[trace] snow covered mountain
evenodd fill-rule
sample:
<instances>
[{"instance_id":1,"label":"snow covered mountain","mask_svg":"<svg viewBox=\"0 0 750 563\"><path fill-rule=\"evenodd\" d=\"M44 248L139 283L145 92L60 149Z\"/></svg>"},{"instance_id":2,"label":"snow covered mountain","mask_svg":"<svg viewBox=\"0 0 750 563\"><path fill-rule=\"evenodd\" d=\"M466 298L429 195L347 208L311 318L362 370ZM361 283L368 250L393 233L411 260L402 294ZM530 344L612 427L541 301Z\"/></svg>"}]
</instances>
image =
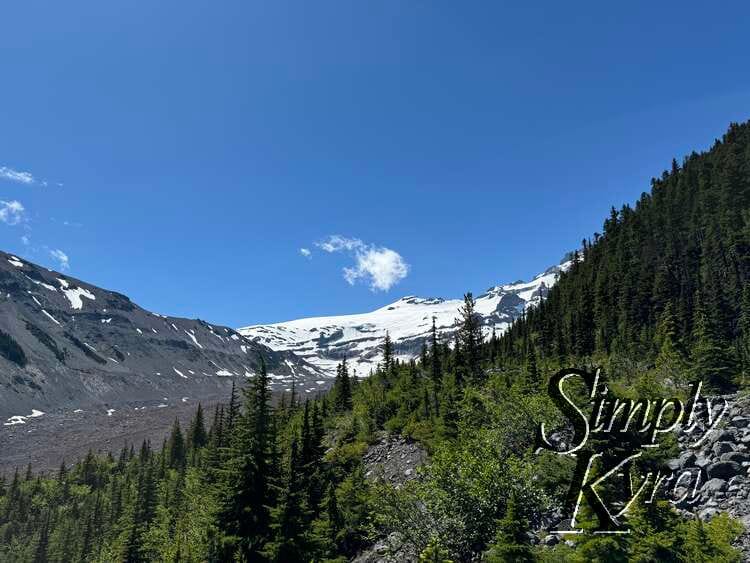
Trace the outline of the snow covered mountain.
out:
<instances>
[{"instance_id":1,"label":"snow covered mountain","mask_svg":"<svg viewBox=\"0 0 750 563\"><path fill-rule=\"evenodd\" d=\"M368 313L351 315L308 318L273 324L249 326L237 329L240 334L275 351L292 352L325 372L329 378L334 376L336 366L345 356L360 377L368 375L382 359L382 345L386 332L390 333L396 356L407 361L419 354L422 344L429 337L433 316L441 339L447 339L453 335L462 299L422 298L408 295L389 305ZM520 281L490 288L476 299L476 310L482 317L485 335L489 336L494 328L500 334L526 309L540 303L560 274L571 266L570 260L548 269L528 282Z\"/></svg>"},{"instance_id":2,"label":"snow covered mountain","mask_svg":"<svg viewBox=\"0 0 750 563\"><path fill-rule=\"evenodd\" d=\"M101 407L131 403L180 401L185 396L195 400L218 396L225 398L232 380L242 381L257 372L260 354L264 355L274 388L286 388L294 375L301 388L314 389L325 383L319 369L289 352L278 352L248 339L229 328L210 324L202 320L167 317L140 308L124 295L94 286L60 273L48 270L18 257L0 252L0 422L8 425L33 415L26 414L55 409L72 409L97 405Z\"/></svg>"}]
</instances>

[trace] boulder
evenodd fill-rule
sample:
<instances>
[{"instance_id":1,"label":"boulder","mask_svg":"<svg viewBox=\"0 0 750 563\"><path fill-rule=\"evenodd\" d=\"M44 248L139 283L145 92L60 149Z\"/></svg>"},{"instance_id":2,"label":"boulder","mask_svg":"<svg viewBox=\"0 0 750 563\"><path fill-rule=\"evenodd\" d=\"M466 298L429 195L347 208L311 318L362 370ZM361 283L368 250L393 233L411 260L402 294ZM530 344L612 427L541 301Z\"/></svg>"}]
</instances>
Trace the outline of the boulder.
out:
<instances>
[{"instance_id":1,"label":"boulder","mask_svg":"<svg viewBox=\"0 0 750 563\"><path fill-rule=\"evenodd\" d=\"M735 434L731 431L726 429L719 432L716 436L715 441L718 442L734 442L736 439Z\"/></svg>"},{"instance_id":2,"label":"boulder","mask_svg":"<svg viewBox=\"0 0 750 563\"><path fill-rule=\"evenodd\" d=\"M733 461L720 461L707 466L706 472L709 478L727 479L738 474L742 471L741 465Z\"/></svg>"},{"instance_id":3,"label":"boulder","mask_svg":"<svg viewBox=\"0 0 750 563\"><path fill-rule=\"evenodd\" d=\"M714 493L726 490L727 488L727 483L724 479L716 478L712 478L704 484L701 490L710 493Z\"/></svg>"},{"instance_id":4,"label":"boulder","mask_svg":"<svg viewBox=\"0 0 750 563\"><path fill-rule=\"evenodd\" d=\"M750 462L750 454L735 451L727 453L721 455L720 460L723 461L732 461L741 464L745 462Z\"/></svg>"},{"instance_id":5,"label":"boulder","mask_svg":"<svg viewBox=\"0 0 750 563\"><path fill-rule=\"evenodd\" d=\"M703 469L708 466L711 462L709 458L702 455L697 457L694 463L697 468Z\"/></svg>"},{"instance_id":6,"label":"boulder","mask_svg":"<svg viewBox=\"0 0 750 563\"><path fill-rule=\"evenodd\" d=\"M717 456L721 456L722 454L734 451L734 446L732 443L725 441L717 441L713 447L713 453Z\"/></svg>"},{"instance_id":7,"label":"boulder","mask_svg":"<svg viewBox=\"0 0 750 563\"><path fill-rule=\"evenodd\" d=\"M678 459L679 461L679 468L688 468L694 466L696 459L696 454L690 451L686 451L681 454Z\"/></svg>"},{"instance_id":8,"label":"boulder","mask_svg":"<svg viewBox=\"0 0 750 563\"><path fill-rule=\"evenodd\" d=\"M729 421L728 426L738 428L744 428L750 425L750 418L742 416L735 416Z\"/></svg>"}]
</instances>

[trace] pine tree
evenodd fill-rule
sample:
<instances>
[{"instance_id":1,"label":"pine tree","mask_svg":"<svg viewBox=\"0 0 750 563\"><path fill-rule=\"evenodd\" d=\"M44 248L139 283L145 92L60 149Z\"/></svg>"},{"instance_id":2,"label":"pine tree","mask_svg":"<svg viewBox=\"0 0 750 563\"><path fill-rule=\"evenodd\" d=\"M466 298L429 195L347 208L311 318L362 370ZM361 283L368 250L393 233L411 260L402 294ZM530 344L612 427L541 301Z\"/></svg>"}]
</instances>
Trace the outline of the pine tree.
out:
<instances>
[{"instance_id":1,"label":"pine tree","mask_svg":"<svg viewBox=\"0 0 750 563\"><path fill-rule=\"evenodd\" d=\"M256 560L268 535L269 516L267 507L272 504L269 469L272 462L272 449L275 438L272 434L271 413L269 402L268 377L264 360L261 356L259 372L250 389L243 391L245 411L238 421L236 430L232 435L232 441L226 470L219 488L220 508L218 519L227 536L224 542L221 557L230 559L234 557Z\"/></svg>"},{"instance_id":2,"label":"pine tree","mask_svg":"<svg viewBox=\"0 0 750 563\"><path fill-rule=\"evenodd\" d=\"M199 403L194 417L191 423L188 434L188 447L191 452L191 458L194 465L196 462L198 449L199 450L208 444L208 434L205 427L202 405Z\"/></svg>"},{"instance_id":3,"label":"pine tree","mask_svg":"<svg viewBox=\"0 0 750 563\"><path fill-rule=\"evenodd\" d=\"M344 412L350 410L352 406L352 399L351 386L346 359L345 357L337 369L337 373L334 390L334 409L338 412Z\"/></svg>"},{"instance_id":4,"label":"pine tree","mask_svg":"<svg viewBox=\"0 0 750 563\"><path fill-rule=\"evenodd\" d=\"M533 562L535 559L532 552L527 535L529 524L526 518L522 515L516 494L512 493L508 498L505 515L499 522L499 527L496 537L495 544L488 554L487 561L491 563L521 562Z\"/></svg>"},{"instance_id":5,"label":"pine tree","mask_svg":"<svg viewBox=\"0 0 750 563\"><path fill-rule=\"evenodd\" d=\"M693 345L691 356L694 378L703 380L712 387L719 390L725 390L731 387L734 374L733 363L725 342L720 337L711 323L699 296L696 300L693 328Z\"/></svg>"},{"instance_id":6,"label":"pine tree","mask_svg":"<svg viewBox=\"0 0 750 563\"><path fill-rule=\"evenodd\" d=\"M34 554L33 563L47 563L48 559L49 541L50 515L49 509L47 510L44 519L42 527L40 531L39 536Z\"/></svg>"},{"instance_id":7,"label":"pine tree","mask_svg":"<svg viewBox=\"0 0 750 563\"><path fill-rule=\"evenodd\" d=\"M389 332L386 331L383 347L383 371L388 377L391 374L393 367L394 360L393 355L393 347Z\"/></svg>"},{"instance_id":8,"label":"pine tree","mask_svg":"<svg viewBox=\"0 0 750 563\"><path fill-rule=\"evenodd\" d=\"M481 352L482 340L481 317L476 313L475 308L476 303L471 292L464 294L464 305L458 310L461 315L457 340L463 355L462 359L465 372L473 381L477 381L481 379L483 375L481 367Z\"/></svg>"},{"instance_id":9,"label":"pine tree","mask_svg":"<svg viewBox=\"0 0 750 563\"><path fill-rule=\"evenodd\" d=\"M226 416L226 428L227 434L231 434L233 431L238 420L240 410L238 396L234 379L232 380L232 384L229 404L228 405Z\"/></svg>"},{"instance_id":10,"label":"pine tree","mask_svg":"<svg viewBox=\"0 0 750 563\"><path fill-rule=\"evenodd\" d=\"M660 316L657 326L655 338L659 351L655 362L658 377L662 381L672 381L676 383L687 383L683 381L686 368L681 354L677 346L677 330L672 303L668 301Z\"/></svg>"},{"instance_id":11,"label":"pine tree","mask_svg":"<svg viewBox=\"0 0 750 563\"><path fill-rule=\"evenodd\" d=\"M437 414L439 411L439 400L438 400L442 378L442 369L440 357L440 351L436 326L435 317L433 316L432 320L430 353L431 365L430 373L432 382L433 392L433 397L434 409Z\"/></svg>"},{"instance_id":12,"label":"pine tree","mask_svg":"<svg viewBox=\"0 0 750 563\"><path fill-rule=\"evenodd\" d=\"M281 563L299 561L304 561L306 552L305 528L306 512L302 474L302 461L298 449L298 441L296 437L292 441L286 478L280 497L278 506L272 510L272 522L271 527L274 532L274 537L263 552L273 561Z\"/></svg>"},{"instance_id":13,"label":"pine tree","mask_svg":"<svg viewBox=\"0 0 750 563\"><path fill-rule=\"evenodd\" d=\"M186 447L184 437L180 427L179 421L175 418L168 443L169 459L169 468L180 470L184 468L186 460Z\"/></svg>"},{"instance_id":14,"label":"pine tree","mask_svg":"<svg viewBox=\"0 0 750 563\"><path fill-rule=\"evenodd\" d=\"M541 376L538 369L536 361L536 354L534 346L530 341L526 346L525 367L525 382L526 392L531 393L539 393L541 386Z\"/></svg>"},{"instance_id":15,"label":"pine tree","mask_svg":"<svg viewBox=\"0 0 750 563\"><path fill-rule=\"evenodd\" d=\"M738 322L738 347L739 351L738 355L741 362L743 383L746 384L750 379L750 283L746 283L743 288L740 309L740 314Z\"/></svg>"}]
</instances>

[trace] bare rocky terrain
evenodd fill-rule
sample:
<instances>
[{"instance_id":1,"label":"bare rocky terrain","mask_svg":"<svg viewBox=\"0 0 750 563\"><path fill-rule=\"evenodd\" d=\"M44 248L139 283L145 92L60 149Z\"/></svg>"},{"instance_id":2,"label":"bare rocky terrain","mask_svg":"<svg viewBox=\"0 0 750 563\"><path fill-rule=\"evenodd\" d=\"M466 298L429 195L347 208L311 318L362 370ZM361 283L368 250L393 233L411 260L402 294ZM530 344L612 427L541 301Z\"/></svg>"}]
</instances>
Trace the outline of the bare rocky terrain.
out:
<instances>
[{"instance_id":1,"label":"bare rocky terrain","mask_svg":"<svg viewBox=\"0 0 750 563\"><path fill-rule=\"evenodd\" d=\"M22 471L31 462L34 472L56 472L63 460L69 465L84 457L89 450L98 453L112 452L116 456L124 445L134 445L137 450L144 440L150 440L153 447L160 448L163 441L168 435L176 417L185 429L196 412L198 400L176 396L166 400L127 404L115 406L106 405L77 412L70 410L62 410L27 419L24 423L0 427L0 474L10 474L17 468ZM201 403L205 411L206 423L210 423L215 404L228 401L228 396L218 395L202 399Z\"/></svg>"}]
</instances>

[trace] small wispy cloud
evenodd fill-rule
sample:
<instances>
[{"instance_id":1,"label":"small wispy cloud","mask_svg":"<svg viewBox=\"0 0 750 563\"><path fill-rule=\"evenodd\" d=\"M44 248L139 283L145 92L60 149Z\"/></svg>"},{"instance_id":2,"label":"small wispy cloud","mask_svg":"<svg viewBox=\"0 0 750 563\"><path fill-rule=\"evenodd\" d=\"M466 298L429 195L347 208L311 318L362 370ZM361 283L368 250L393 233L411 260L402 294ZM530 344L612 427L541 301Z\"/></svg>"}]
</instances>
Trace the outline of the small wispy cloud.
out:
<instances>
[{"instance_id":1,"label":"small wispy cloud","mask_svg":"<svg viewBox=\"0 0 750 563\"><path fill-rule=\"evenodd\" d=\"M0 179L6 180L27 185L38 185L47 186L47 181L38 179L30 172L26 171L21 171L5 166L0 166Z\"/></svg>"},{"instance_id":2,"label":"small wispy cloud","mask_svg":"<svg viewBox=\"0 0 750 563\"><path fill-rule=\"evenodd\" d=\"M19 238L21 238L21 242L26 246L30 245L31 241L29 236L25 235L23 235Z\"/></svg>"},{"instance_id":3,"label":"small wispy cloud","mask_svg":"<svg viewBox=\"0 0 750 563\"><path fill-rule=\"evenodd\" d=\"M367 282L373 291L387 291L408 275L410 267L399 253L391 249L366 243L359 239L344 237L340 235L331 235L327 239L315 244L327 253L346 252L352 255L356 261L354 265L343 269L344 278L351 286L360 280Z\"/></svg>"},{"instance_id":4,"label":"small wispy cloud","mask_svg":"<svg viewBox=\"0 0 750 563\"><path fill-rule=\"evenodd\" d=\"M69 256L63 251L59 249L50 249L49 252L50 256L56 261L58 262L60 269L64 271L69 269L70 265L69 260Z\"/></svg>"},{"instance_id":5,"label":"small wispy cloud","mask_svg":"<svg viewBox=\"0 0 750 563\"><path fill-rule=\"evenodd\" d=\"M24 220L25 207L19 201L15 200L9 201L0 201L0 222L10 225L17 225Z\"/></svg>"},{"instance_id":6,"label":"small wispy cloud","mask_svg":"<svg viewBox=\"0 0 750 563\"><path fill-rule=\"evenodd\" d=\"M310 250L307 248L303 247L299 249L300 256L301 255L306 258L310 259L312 254Z\"/></svg>"}]
</instances>

